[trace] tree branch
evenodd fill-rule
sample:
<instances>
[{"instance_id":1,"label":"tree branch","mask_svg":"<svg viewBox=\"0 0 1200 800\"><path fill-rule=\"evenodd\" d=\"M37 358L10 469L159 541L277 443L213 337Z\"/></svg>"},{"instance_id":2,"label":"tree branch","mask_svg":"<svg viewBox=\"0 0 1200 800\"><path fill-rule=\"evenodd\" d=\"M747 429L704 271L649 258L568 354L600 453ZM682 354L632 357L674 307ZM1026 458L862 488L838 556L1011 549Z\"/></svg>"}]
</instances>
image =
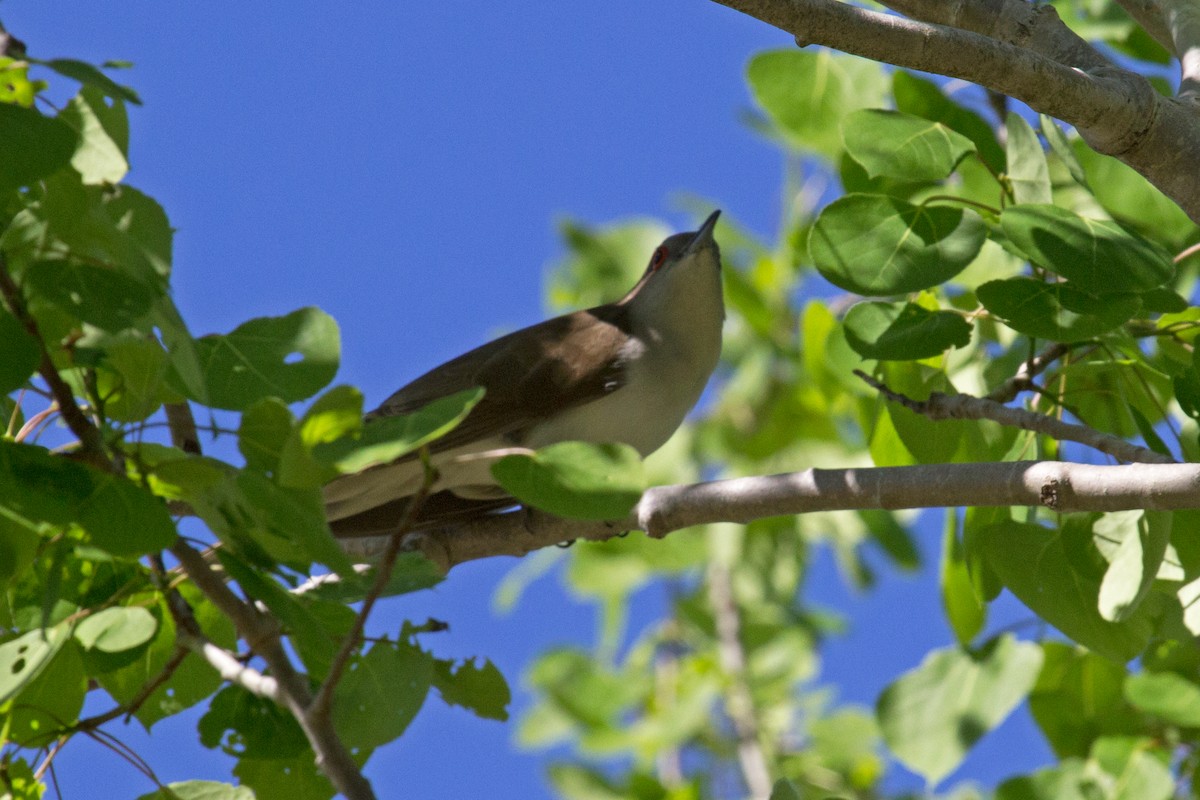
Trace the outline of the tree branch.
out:
<instances>
[{"instance_id":1,"label":"tree branch","mask_svg":"<svg viewBox=\"0 0 1200 800\"><path fill-rule=\"evenodd\" d=\"M770 770L760 739L759 725L753 700L746 678L746 659L740 636L740 620L728 565L712 558L707 571L707 591L709 604L713 612L719 662L730 681L729 690L724 693L726 709L735 731L739 764L750 795L754 800L767 800L772 790Z\"/></svg>"},{"instance_id":2,"label":"tree branch","mask_svg":"<svg viewBox=\"0 0 1200 800\"><path fill-rule=\"evenodd\" d=\"M1025 0L882 0L884 5L913 19L974 32L1015 46L1029 49L1061 64L1085 70L1114 66L1106 57L1062 22L1053 6L1046 4L1036 5Z\"/></svg>"},{"instance_id":3,"label":"tree branch","mask_svg":"<svg viewBox=\"0 0 1200 800\"><path fill-rule=\"evenodd\" d=\"M253 694L270 699L282 706L286 704L276 680L242 663L237 656L206 639L181 629L177 633L177 641L189 650L205 659L220 675L222 679L238 685Z\"/></svg>"},{"instance_id":4,"label":"tree branch","mask_svg":"<svg viewBox=\"0 0 1200 800\"><path fill-rule=\"evenodd\" d=\"M351 800L375 800L375 794L328 720L314 720L309 714L312 698L307 678L294 668L279 639L279 630L273 619L259 612L251 605L242 601L209 566L201 554L180 538L171 548L186 574L197 586L234 624L240 637L266 662L275 681L281 704L297 719L316 755L317 764L338 791Z\"/></svg>"},{"instance_id":5,"label":"tree branch","mask_svg":"<svg viewBox=\"0 0 1200 800\"><path fill-rule=\"evenodd\" d=\"M405 548L423 553L445 571L461 563L498 555L518 556L571 539L605 540L624 530L643 530L656 537L690 526L722 522L745 523L767 517L836 510L935 508L966 506L1041 506L1060 513L1141 509L1175 510L1200 508L1200 464L1146 464L1106 466L1066 462L967 463L851 469L812 469L801 472L649 488L626 519L609 522L568 520L531 510L483 517L455 528L414 533L405 537ZM343 544L359 557L379 551L385 538L344 540Z\"/></svg>"},{"instance_id":6,"label":"tree branch","mask_svg":"<svg viewBox=\"0 0 1200 800\"><path fill-rule=\"evenodd\" d=\"M1158 0L1154 4L1159 12L1159 18L1165 21L1171 40L1170 50L1179 58L1181 67L1181 80L1178 96L1182 99L1194 104L1200 103L1200 9L1193 0Z\"/></svg>"},{"instance_id":7,"label":"tree branch","mask_svg":"<svg viewBox=\"0 0 1200 800\"><path fill-rule=\"evenodd\" d=\"M1176 463L1173 458L1133 444L1123 439L1086 426L1067 423L1053 417L1023 409L1009 407L986 398L978 398L963 394L948 395L940 392L932 392L926 401L918 401L892 390L876 379L857 369L853 373L877 390L889 400L935 421L954 419L990 420L999 424L1043 434L1057 440L1081 443L1126 462L1150 463Z\"/></svg>"},{"instance_id":8,"label":"tree branch","mask_svg":"<svg viewBox=\"0 0 1200 800\"><path fill-rule=\"evenodd\" d=\"M715 0L795 35L798 44L816 43L877 61L967 80L1022 101L1035 110L1071 123L1094 150L1119 158L1173 199L1195 221L1200 222L1200 153L1200 120L1191 105L1159 96L1144 76L1112 67L1098 67L1085 72L1028 49L948 26L931 24L868 10L833 0Z\"/></svg>"},{"instance_id":9,"label":"tree branch","mask_svg":"<svg viewBox=\"0 0 1200 800\"><path fill-rule=\"evenodd\" d=\"M986 399L1002 404L1012 401L1022 391L1034 388L1033 379L1061 357L1070 351L1070 345L1062 343L1055 343L1022 364L1013 376L998 386L986 396Z\"/></svg>"}]
</instances>

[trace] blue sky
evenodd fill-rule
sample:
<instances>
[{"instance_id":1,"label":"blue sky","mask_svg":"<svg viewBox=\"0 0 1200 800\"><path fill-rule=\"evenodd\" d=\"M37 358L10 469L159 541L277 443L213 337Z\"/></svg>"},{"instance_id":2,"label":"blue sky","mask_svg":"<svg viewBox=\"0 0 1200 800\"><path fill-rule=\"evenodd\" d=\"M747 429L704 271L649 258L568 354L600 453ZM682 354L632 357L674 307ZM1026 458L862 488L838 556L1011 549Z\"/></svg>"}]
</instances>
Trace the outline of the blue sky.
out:
<instances>
[{"instance_id":1,"label":"blue sky","mask_svg":"<svg viewBox=\"0 0 1200 800\"><path fill-rule=\"evenodd\" d=\"M660 215L682 229L691 223L677 203L683 192L709 198L759 234L773 236L782 209L780 152L738 121L751 102L742 77L747 59L762 48L790 46L787 35L713 3L696 0L611 0L605 4L460 2L362 4L11 0L0 6L0 19L37 56L132 60L136 68L118 77L138 90L146 105L131 110L132 171L128 181L160 200L176 228L174 292L195 333L225 331L248 319L318 304L340 321L344 348L339 381L361 386L372 406L408 380L497 333L542 319L542 285L547 267L562 251L554 223L566 215L597 223L638 215ZM376 626L395 631L401 617L446 619L452 631L427 641L439 656L484 656L495 660L517 690L516 712L528 703L520 688L521 671L535 654L556 643L585 643L595 612L572 601L552 577L536 583L513 614L497 617L490 605L495 586L515 562L495 560L459 567L440 588L384 607ZM432 697L400 743L375 755L367 770L382 796L548 798L542 776L545 755L515 750L514 726L480 721ZM811 596L850 615L851 634L826 650L823 679L840 685L843 698L869 705L886 682L952 638L940 616L934 568L913 579L885 571L878 591L858 597L842 584L829 557ZM194 713L159 724L148 741L133 728L120 732L166 781L197 777L227 780L229 761L196 743ZM133 797L154 788L131 768L87 742L75 742L56 763L66 797ZM985 741L957 775L990 783L1046 759L1045 749L1024 712ZM925 560L935 561L940 524L921 526ZM662 599L649 591L642 604L651 615ZM918 780L899 776L895 785L916 788ZM1013 618L1030 616L1010 604Z\"/></svg>"}]
</instances>

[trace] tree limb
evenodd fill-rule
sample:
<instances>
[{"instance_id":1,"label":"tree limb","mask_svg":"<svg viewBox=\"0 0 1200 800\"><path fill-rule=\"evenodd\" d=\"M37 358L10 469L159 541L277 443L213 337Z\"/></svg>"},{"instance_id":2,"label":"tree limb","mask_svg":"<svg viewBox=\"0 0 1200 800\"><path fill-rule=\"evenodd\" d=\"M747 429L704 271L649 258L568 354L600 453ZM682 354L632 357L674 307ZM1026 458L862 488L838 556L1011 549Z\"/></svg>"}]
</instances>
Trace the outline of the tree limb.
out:
<instances>
[{"instance_id":1,"label":"tree limb","mask_svg":"<svg viewBox=\"0 0 1200 800\"><path fill-rule=\"evenodd\" d=\"M1193 0L1158 0L1154 4L1159 12L1159 18L1165 21L1170 36L1171 44L1168 48L1177 56L1181 66L1181 80L1178 97L1194 104L1200 103L1200 9Z\"/></svg>"},{"instance_id":2,"label":"tree limb","mask_svg":"<svg viewBox=\"0 0 1200 800\"><path fill-rule=\"evenodd\" d=\"M882 0L884 5L913 19L974 32L1008 44L1029 49L1059 63L1087 71L1114 65L1105 56L1062 22L1053 6L1046 4L1035 4L1022 0Z\"/></svg>"},{"instance_id":3,"label":"tree limb","mask_svg":"<svg viewBox=\"0 0 1200 800\"><path fill-rule=\"evenodd\" d=\"M518 556L571 539L606 540L625 530L643 530L656 537L690 526L722 522L745 523L767 517L836 510L933 508L967 506L1041 506L1057 512L1200 509L1200 464L1145 464L1110 466L1048 461L1015 462L940 464L897 467L837 469L812 469L801 472L729 479L702 483L651 487L625 519L608 522L568 520L532 510L487 516L454 528L413 533L405 537L405 548L423 553L444 571L468 561L500 555ZM385 537L342 541L355 556L367 557L379 552Z\"/></svg>"},{"instance_id":4,"label":"tree limb","mask_svg":"<svg viewBox=\"0 0 1200 800\"><path fill-rule=\"evenodd\" d=\"M853 373L891 400L934 421L953 419L989 420L999 424L1043 434L1060 441L1072 441L1086 445L1126 462L1149 463L1177 463L1171 457L1131 443L1119 437L1082 425L1068 423L1050 416L1023 409L1006 406L987 398L979 398L963 394L950 395L933 391L925 401L918 401L895 391L858 369Z\"/></svg>"},{"instance_id":5,"label":"tree limb","mask_svg":"<svg viewBox=\"0 0 1200 800\"><path fill-rule=\"evenodd\" d=\"M1163 17L1163 13L1158 0L1116 0L1117 4L1123 8L1151 37L1166 49L1176 54L1170 32Z\"/></svg>"},{"instance_id":6,"label":"tree limb","mask_svg":"<svg viewBox=\"0 0 1200 800\"><path fill-rule=\"evenodd\" d=\"M1191 104L1159 96L1144 76L1112 67L1098 67L1085 72L1028 49L1001 42L973 32L872 11L833 0L715 0L795 35L798 44L815 43L897 66L964 79L1024 102L1035 110L1071 123L1094 150L1119 158L1173 199L1195 221L1200 222L1200 155L1200 121Z\"/></svg>"},{"instance_id":7,"label":"tree limb","mask_svg":"<svg viewBox=\"0 0 1200 800\"><path fill-rule=\"evenodd\" d=\"M294 668L279 639L279 630L273 619L259 612L251 605L242 601L209 566L201 554L180 538L171 548L186 574L197 586L234 624L240 637L266 662L275 681L281 704L296 718L314 751L318 766L338 791L351 800L375 800L375 794L348 751L337 735L330 720L316 721L309 714L312 698L307 678Z\"/></svg>"}]
</instances>

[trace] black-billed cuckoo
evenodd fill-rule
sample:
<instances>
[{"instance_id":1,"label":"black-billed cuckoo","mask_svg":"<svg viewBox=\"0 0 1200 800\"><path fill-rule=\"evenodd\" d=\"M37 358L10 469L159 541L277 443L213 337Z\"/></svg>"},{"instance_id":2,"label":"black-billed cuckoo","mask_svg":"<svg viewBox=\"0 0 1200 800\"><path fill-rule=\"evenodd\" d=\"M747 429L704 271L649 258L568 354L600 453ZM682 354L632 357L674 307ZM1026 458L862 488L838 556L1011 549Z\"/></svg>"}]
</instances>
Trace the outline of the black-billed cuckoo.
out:
<instances>
[{"instance_id":1,"label":"black-billed cuckoo","mask_svg":"<svg viewBox=\"0 0 1200 800\"><path fill-rule=\"evenodd\" d=\"M720 211L714 211L695 232L673 234L654 250L644 275L625 296L616 302L554 318L504 336L437 367L397 391L366 418L411 413L433 401L478 385L487 393L458 427L429 446L437 477L416 521L419 527L450 523L517 504L493 479L489 467L511 447L536 448L564 441L621 442L633 447L644 457L664 444L698 400L719 359L724 314L719 249L712 235ZM388 534L398 524L408 501L424 480L423 467L414 455L338 478L324 488L327 516L335 535L346 537Z\"/></svg>"}]
</instances>

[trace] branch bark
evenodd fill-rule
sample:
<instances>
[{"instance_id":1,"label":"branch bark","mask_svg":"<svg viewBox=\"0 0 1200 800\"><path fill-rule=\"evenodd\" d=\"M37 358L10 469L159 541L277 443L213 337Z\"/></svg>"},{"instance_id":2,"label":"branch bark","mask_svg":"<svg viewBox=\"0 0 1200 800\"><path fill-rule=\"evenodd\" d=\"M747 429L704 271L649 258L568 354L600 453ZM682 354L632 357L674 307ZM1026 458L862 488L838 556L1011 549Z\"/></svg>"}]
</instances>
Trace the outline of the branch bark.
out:
<instances>
[{"instance_id":1,"label":"branch bark","mask_svg":"<svg viewBox=\"0 0 1200 800\"><path fill-rule=\"evenodd\" d=\"M643 530L656 538L689 526L722 522L746 523L760 518L831 510L898 509L969 506L1042 506L1057 512L1200 509L1200 464L1146 464L1106 466L1066 462L969 463L831 470L813 469L799 472L649 488L626 519L608 522L568 520L535 511L524 511L481 518L455 528L414 533L405 537L406 549L422 552L444 571L471 560L503 555L518 556L571 539L605 540L627 530ZM387 537L342 541L353 555L368 558L378 553Z\"/></svg>"},{"instance_id":2,"label":"branch bark","mask_svg":"<svg viewBox=\"0 0 1200 800\"><path fill-rule=\"evenodd\" d=\"M1074 125L1091 148L1122 160L1173 199L1195 221L1200 222L1200 123L1193 104L1159 96L1144 76L1114 67L1096 66L1086 71L1030 49L967 30L872 11L832 0L715 0L793 34L801 46L814 43L896 66L965 79L998 93L1017 98L1038 111Z\"/></svg>"}]
</instances>

